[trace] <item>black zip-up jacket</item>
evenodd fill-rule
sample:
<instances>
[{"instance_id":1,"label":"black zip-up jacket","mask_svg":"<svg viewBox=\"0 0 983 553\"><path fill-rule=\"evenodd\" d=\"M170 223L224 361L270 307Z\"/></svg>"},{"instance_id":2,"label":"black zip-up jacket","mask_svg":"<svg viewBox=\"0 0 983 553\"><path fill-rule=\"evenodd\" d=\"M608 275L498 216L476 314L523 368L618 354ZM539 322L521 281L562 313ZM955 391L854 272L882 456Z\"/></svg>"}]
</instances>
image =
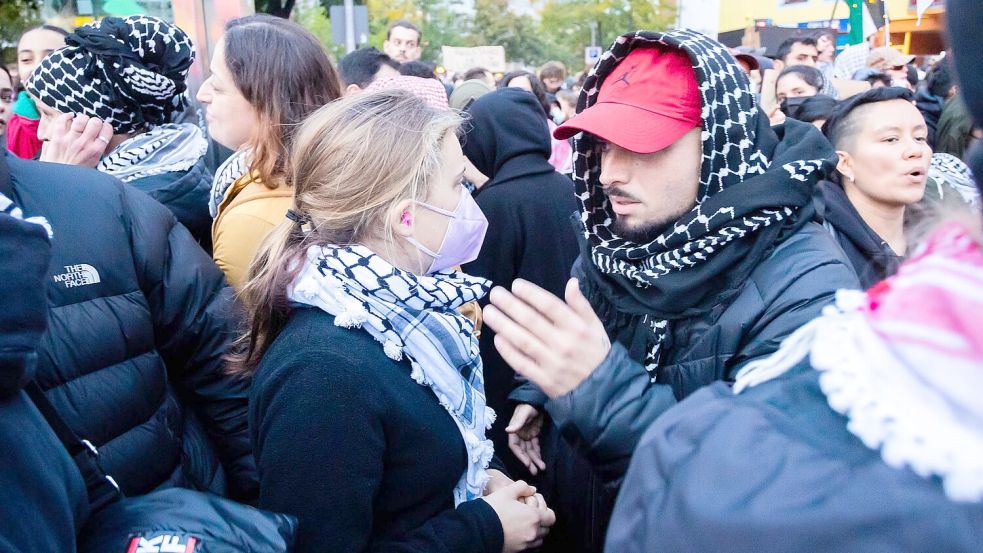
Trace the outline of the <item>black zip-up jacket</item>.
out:
<instances>
[{"instance_id":1,"label":"black zip-up jacket","mask_svg":"<svg viewBox=\"0 0 983 553\"><path fill-rule=\"evenodd\" d=\"M903 256L897 255L883 239L871 229L856 210L841 186L829 181L822 181L819 187L820 196L817 196L817 206L824 220L824 224L842 248L858 276L862 288L866 289L896 272L898 267L903 260Z\"/></svg>"},{"instance_id":2,"label":"black zip-up jacket","mask_svg":"<svg viewBox=\"0 0 983 553\"><path fill-rule=\"evenodd\" d=\"M36 380L72 431L100 448L102 467L117 480L125 495L140 495L160 487L183 486L248 498L257 494L255 468L247 432L248 383L225 375L222 358L237 328L238 318L221 272L168 210L143 193L101 172L72 166L20 160L6 154L0 160L9 170L13 199L27 214L45 216L53 228L52 257L46 281L50 324L39 345Z\"/></svg>"}]
</instances>

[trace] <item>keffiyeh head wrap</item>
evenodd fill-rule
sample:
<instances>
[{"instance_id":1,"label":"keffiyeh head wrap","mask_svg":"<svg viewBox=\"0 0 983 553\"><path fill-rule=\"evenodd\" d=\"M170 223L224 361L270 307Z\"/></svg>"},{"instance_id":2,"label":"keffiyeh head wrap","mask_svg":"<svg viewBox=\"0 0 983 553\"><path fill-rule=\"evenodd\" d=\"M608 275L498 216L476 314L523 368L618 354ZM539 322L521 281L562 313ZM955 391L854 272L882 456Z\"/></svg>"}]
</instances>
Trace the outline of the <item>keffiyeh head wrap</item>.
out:
<instances>
[{"instance_id":1,"label":"keffiyeh head wrap","mask_svg":"<svg viewBox=\"0 0 983 553\"><path fill-rule=\"evenodd\" d=\"M486 405L482 365L473 323L457 311L460 306L483 297L491 284L487 280L448 270L422 276L412 274L397 268L362 245L346 246L314 246L310 248L288 296L291 301L319 308L335 316L335 324L347 328L362 328L378 341L388 357L398 362L405 355L412 368L411 376L418 384L429 387L455 422L461 433L468 454L467 468L454 489L455 505L481 497L488 479L485 471L494 453L492 442L485 438L485 432L495 420L495 412Z\"/></svg>"},{"instance_id":2,"label":"keffiyeh head wrap","mask_svg":"<svg viewBox=\"0 0 983 553\"><path fill-rule=\"evenodd\" d=\"M45 58L27 81L25 88L43 104L59 112L81 114L102 119L112 124L115 134L125 134L141 131L169 122L173 112L183 110L185 103L186 78L195 56L193 44L187 34L179 28L158 18L147 16L131 16L126 18L108 17L100 21L82 26L66 38L66 45Z\"/></svg>"},{"instance_id":3,"label":"keffiyeh head wrap","mask_svg":"<svg viewBox=\"0 0 983 553\"><path fill-rule=\"evenodd\" d=\"M659 347L666 334L668 321L707 311L731 298L761 260L782 240L810 218L811 196L815 184L832 168L836 153L812 126L792 121L775 133L758 107L745 74L724 45L693 31L679 30L664 33L638 32L620 36L587 76L577 110L589 109L597 100L603 80L634 48L653 47L677 48L688 54L693 64L702 103L702 156L697 205L646 243L636 243L617 235L614 230L615 215L600 183L600 153L593 138L585 134L575 141L574 175L589 251L584 291L612 335L633 349L644 341L647 368L654 372L659 364Z\"/></svg>"}]
</instances>

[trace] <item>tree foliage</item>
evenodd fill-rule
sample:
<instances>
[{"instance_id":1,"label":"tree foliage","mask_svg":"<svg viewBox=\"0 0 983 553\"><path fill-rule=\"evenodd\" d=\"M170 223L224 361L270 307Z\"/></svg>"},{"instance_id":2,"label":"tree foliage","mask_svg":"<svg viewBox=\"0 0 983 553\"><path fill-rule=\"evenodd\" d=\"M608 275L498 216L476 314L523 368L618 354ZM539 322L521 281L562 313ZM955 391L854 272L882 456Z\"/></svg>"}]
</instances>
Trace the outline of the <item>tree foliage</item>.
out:
<instances>
[{"instance_id":1,"label":"tree foliage","mask_svg":"<svg viewBox=\"0 0 983 553\"><path fill-rule=\"evenodd\" d=\"M639 29L661 30L670 26L675 18L674 2L670 0L533 0L537 16L519 15L511 8L510 0L472 0L471 9L466 9L460 0L356 0L356 4L366 3L369 11L369 45L381 48L390 24L402 18L420 26L423 36L423 59L439 62L441 46L469 46L500 45L505 48L508 61L521 63L533 67L552 59L563 61L573 73L583 70L583 49L591 44L591 28L596 27L597 45L606 48L618 35ZM304 10L295 10L295 18L306 26L316 25L321 29L325 28L329 6L342 4L344 0L319 0L324 14L313 16ZM278 8L282 11L295 3L290 0L256 0L257 12ZM329 32L322 40L331 41ZM328 48L337 53L342 51L335 48Z\"/></svg>"},{"instance_id":2,"label":"tree foliage","mask_svg":"<svg viewBox=\"0 0 983 553\"><path fill-rule=\"evenodd\" d=\"M0 45L6 50L9 46L14 46L23 32L41 23L40 14L41 0L0 0ZM3 61L10 62L5 55Z\"/></svg>"}]
</instances>

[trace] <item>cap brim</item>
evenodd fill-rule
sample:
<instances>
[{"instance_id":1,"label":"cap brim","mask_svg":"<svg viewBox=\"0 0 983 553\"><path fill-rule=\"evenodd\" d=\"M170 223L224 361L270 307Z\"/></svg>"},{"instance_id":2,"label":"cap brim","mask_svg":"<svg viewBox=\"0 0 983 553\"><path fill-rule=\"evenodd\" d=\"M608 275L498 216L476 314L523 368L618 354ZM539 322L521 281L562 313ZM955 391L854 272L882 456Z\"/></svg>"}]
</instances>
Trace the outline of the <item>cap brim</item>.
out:
<instances>
[{"instance_id":1,"label":"cap brim","mask_svg":"<svg viewBox=\"0 0 983 553\"><path fill-rule=\"evenodd\" d=\"M654 113L634 106L619 103L603 102L594 105L580 113L555 129L553 135L556 139L565 140L581 132L588 133L633 152L642 154L653 153L664 149L698 125L696 125Z\"/></svg>"},{"instance_id":2,"label":"cap brim","mask_svg":"<svg viewBox=\"0 0 983 553\"><path fill-rule=\"evenodd\" d=\"M746 54L740 53L733 56L739 61L743 60L749 65L749 70L760 70L760 64L757 58L750 54Z\"/></svg>"}]
</instances>

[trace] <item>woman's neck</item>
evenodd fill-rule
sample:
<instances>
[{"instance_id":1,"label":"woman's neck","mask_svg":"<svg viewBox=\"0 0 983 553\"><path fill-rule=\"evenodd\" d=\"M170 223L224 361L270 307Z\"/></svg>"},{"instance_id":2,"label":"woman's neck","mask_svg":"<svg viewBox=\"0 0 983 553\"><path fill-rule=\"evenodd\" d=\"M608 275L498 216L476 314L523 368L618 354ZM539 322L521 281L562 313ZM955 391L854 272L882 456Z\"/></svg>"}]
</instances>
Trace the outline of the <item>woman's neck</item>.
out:
<instances>
[{"instance_id":1,"label":"woman's neck","mask_svg":"<svg viewBox=\"0 0 983 553\"><path fill-rule=\"evenodd\" d=\"M880 202L861 192L859 188L848 183L844 188L848 198L866 224L882 239L886 242L893 252L898 255L905 255L907 251L907 242L904 232L904 225L905 205L887 204Z\"/></svg>"},{"instance_id":2,"label":"woman's neck","mask_svg":"<svg viewBox=\"0 0 983 553\"><path fill-rule=\"evenodd\" d=\"M426 267L421 267L421 262L418 253L415 248L410 252L405 246L413 247L410 243L403 244L393 243L401 239L398 237L392 241L364 238L359 243L367 248L384 260L397 268L409 273L420 275L425 271Z\"/></svg>"}]
</instances>

